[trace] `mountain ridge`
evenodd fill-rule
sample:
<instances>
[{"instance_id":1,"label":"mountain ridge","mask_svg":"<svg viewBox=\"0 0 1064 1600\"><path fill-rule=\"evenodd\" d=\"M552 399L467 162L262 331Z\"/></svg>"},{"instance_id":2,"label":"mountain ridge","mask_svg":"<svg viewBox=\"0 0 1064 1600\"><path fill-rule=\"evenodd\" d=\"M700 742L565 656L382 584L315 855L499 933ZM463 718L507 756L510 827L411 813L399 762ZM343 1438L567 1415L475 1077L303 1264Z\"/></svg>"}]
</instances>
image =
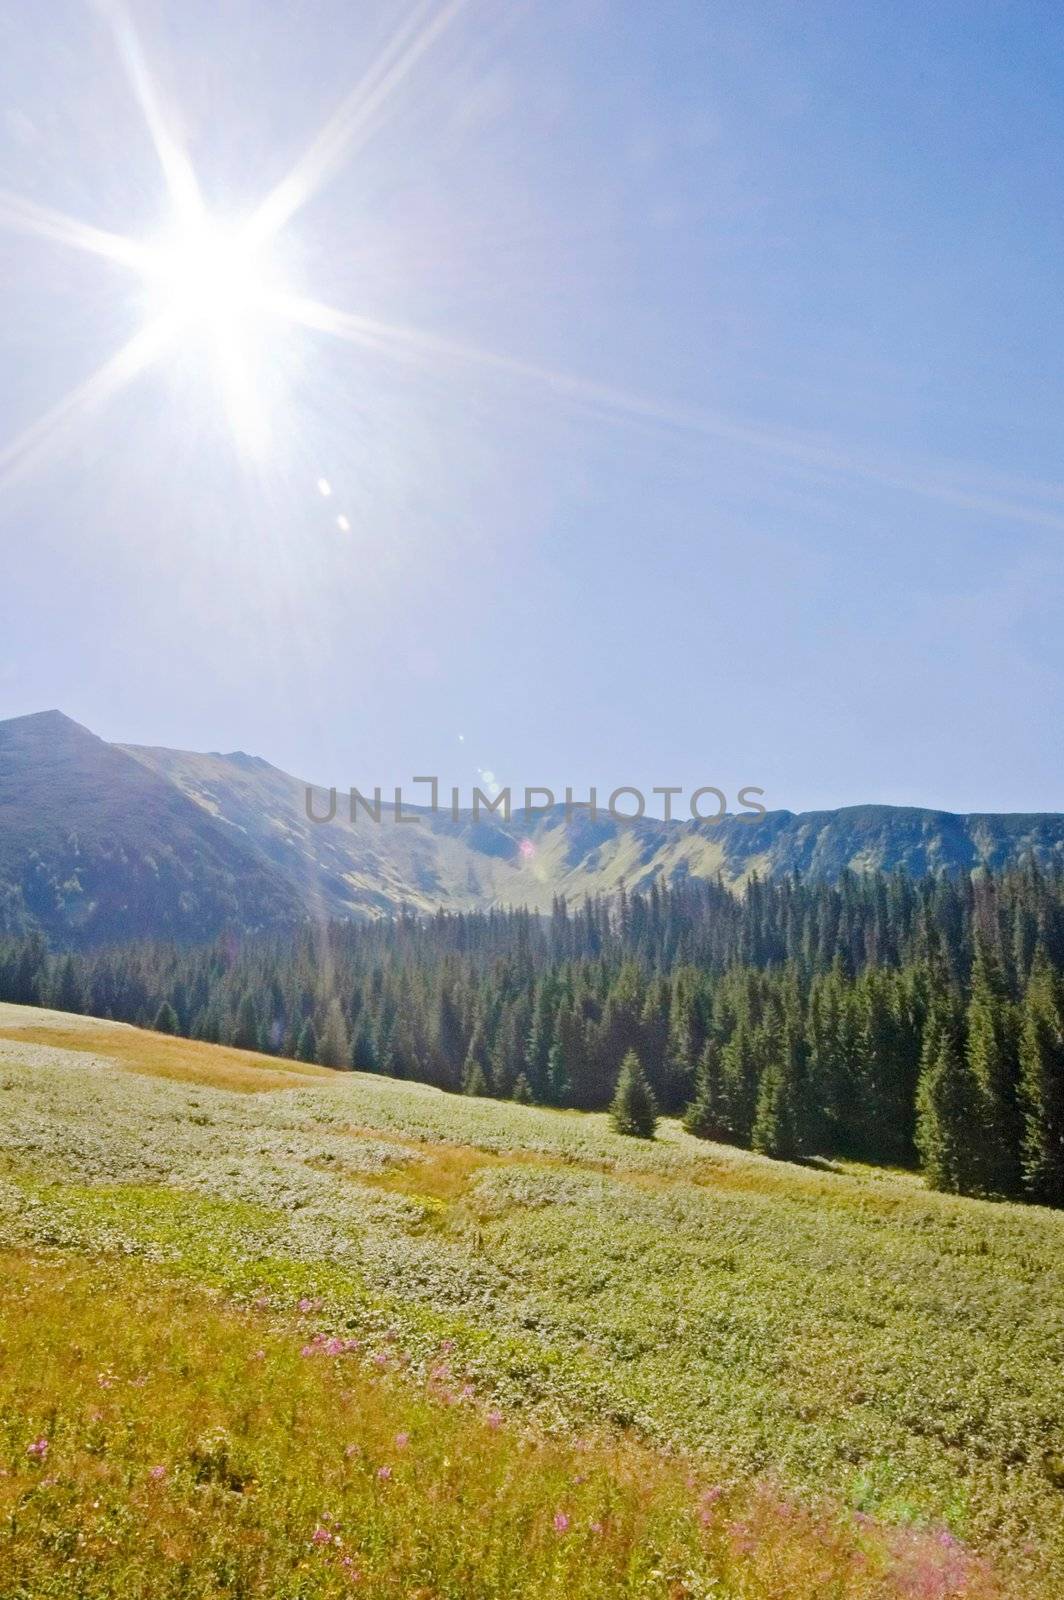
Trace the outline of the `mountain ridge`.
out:
<instances>
[{"instance_id":1,"label":"mountain ridge","mask_svg":"<svg viewBox=\"0 0 1064 1600\"><path fill-rule=\"evenodd\" d=\"M717 821L567 817L561 803L545 813L516 811L508 818L403 805L421 818L415 827L364 818L317 823L306 816L306 782L245 751L201 753L104 741L56 709L0 722L0 933L37 928L59 942L95 942L145 934L186 939L292 923L306 917L373 917L400 911L477 910L515 905L548 912L555 897L648 889L652 883L703 877L739 886L754 873L769 877L792 873L833 880L846 870L903 870L914 875L1002 866L1031 856L1045 866L1064 865L1064 814L959 812L868 803L812 812L771 811L753 821L729 815Z\"/></svg>"}]
</instances>

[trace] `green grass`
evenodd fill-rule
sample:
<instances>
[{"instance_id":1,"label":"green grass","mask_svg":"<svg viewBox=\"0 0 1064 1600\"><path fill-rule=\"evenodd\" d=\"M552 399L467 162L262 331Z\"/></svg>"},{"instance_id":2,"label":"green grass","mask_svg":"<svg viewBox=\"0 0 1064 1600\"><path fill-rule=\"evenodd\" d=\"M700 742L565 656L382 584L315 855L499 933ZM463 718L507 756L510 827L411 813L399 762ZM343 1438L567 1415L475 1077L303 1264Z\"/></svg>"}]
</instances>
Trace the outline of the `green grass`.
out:
<instances>
[{"instance_id":1,"label":"green grass","mask_svg":"<svg viewBox=\"0 0 1064 1600\"><path fill-rule=\"evenodd\" d=\"M833 1504L831 1567L851 1588L766 1587L728 1567L724 1594L909 1594L941 1600L953 1592L927 1573L926 1541L944 1529L1007 1573L1008 1594L1057 1595L1064 1589L1064 1216L931 1195L908 1175L795 1168L692 1140L668 1122L655 1144L619 1139L600 1118L457 1099L420 1086L349 1075L248 1095L247 1066L220 1052L213 1082L208 1047L192 1047L186 1081L177 1052L155 1067L151 1035L136 1073L127 1041L120 1065L107 1065L107 1030L92 1029L92 1052L0 1044L0 1124L9 1161L0 1184L0 1241L9 1248L57 1251L75 1276L81 1260L139 1275L121 1291L142 1299L209 1291L233 1308L224 1316L271 1318L291 1345L321 1332L399 1345L410 1405L450 1340L449 1364L477 1397L564 1453L578 1430L621 1430L650 1461L648 1484L681 1459L749 1505L788 1500L809 1508ZM637 1586L588 1592L641 1593L624 1556L609 1581ZM877 1555L849 1568L872 1516ZM810 1511L808 1558L824 1546L823 1513ZM515 1588L462 1592L552 1594L551 1587ZM702 1552L724 1583L724 1554ZM674 1560L656 1533L654 1560ZM315 1593L280 1587L242 1593ZM449 1592L433 1577L425 1595Z\"/></svg>"},{"instance_id":2,"label":"green grass","mask_svg":"<svg viewBox=\"0 0 1064 1600\"><path fill-rule=\"evenodd\" d=\"M1002 1593L984 1567L955 1545L928 1536L889 1536L825 1510L805 1511L778 1487L724 1485L689 1462L663 1458L632 1440L598 1432L557 1440L484 1403L442 1346L426 1376L415 1376L395 1335L370 1346L311 1338L291 1319L234 1307L140 1262L67 1260L37 1253L0 1256L0 1589L11 1600L77 1596L79 1600L192 1600L220 1594L298 1600L352 1594L446 1600L512 1596L581 1600L618 1596L728 1600L873 1600L901 1594L999 1600Z\"/></svg>"}]
</instances>

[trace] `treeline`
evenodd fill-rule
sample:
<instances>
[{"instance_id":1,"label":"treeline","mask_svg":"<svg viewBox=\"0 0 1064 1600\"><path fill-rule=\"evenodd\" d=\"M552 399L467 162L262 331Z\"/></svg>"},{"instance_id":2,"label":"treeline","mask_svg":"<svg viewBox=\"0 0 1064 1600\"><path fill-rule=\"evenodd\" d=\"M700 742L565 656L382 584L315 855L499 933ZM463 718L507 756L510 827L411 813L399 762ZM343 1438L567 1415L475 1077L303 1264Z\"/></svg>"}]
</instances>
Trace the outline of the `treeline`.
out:
<instances>
[{"instance_id":1,"label":"treeline","mask_svg":"<svg viewBox=\"0 0 1064 1600\"><path fill-rule=\"evenodd\" d=\"M633 1051L657 1109L683 1117L691 1132L785 1157L835 1156L921 1166L932 1186L959 1193L1022 1197L1064 1206L1064 878L1031 865L970 878L845 875L837 884L752 880L740 895L701 881L555 908L549 918L516 911L306 926L293 935L221 940L207 947L143 943L80 953L50 952L38 937L0 944L0 998L84 1012L272 1054L425 1081L447 1091L602 1110L613 1101L621 1065Z\"/></svg>"}]
</instances>

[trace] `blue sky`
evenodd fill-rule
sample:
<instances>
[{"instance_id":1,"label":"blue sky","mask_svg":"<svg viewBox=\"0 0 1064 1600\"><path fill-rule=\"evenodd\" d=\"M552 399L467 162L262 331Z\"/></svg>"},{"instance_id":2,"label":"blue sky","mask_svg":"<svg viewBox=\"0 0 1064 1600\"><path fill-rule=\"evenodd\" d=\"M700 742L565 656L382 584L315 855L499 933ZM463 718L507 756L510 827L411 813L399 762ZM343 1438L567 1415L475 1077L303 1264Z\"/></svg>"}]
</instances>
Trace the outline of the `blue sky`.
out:
<instances>
[{"instance_id":1,"label":"blue sky","mask_svg":"<svg viewBox=\"0 0 1064 1600\"><path fill-rule=\"evenodd\" d=\"M12 453L11 443L138 331L152 311L138 273L28 231L12 195L141 241L166 232L173 202L115 41L115 9L58 0L33 20L9 7L0 56L0 510L6 604L0 642L0 716L57 705L109 739L248 751L320 781L374 785L433 771L468 790L485 767L513 785L760 784L770 805L797 810L872 800L985 810L1064 809L1056 730L1063 700L1064 344L1060 332L1064 251L1064 16L1054 4L640 4L619 0L468 1L377 106L271 246L271 282L372 323L426 335L355 344L281 320L255 328L254 386L269 427L253 453L237 435L203 334L178 335L154 364L89 414ZM291 166L413 10L390 2L140 0L127 11L169 133L190 159L212 217L244 217Z\"/></svg>"}]
</instances>

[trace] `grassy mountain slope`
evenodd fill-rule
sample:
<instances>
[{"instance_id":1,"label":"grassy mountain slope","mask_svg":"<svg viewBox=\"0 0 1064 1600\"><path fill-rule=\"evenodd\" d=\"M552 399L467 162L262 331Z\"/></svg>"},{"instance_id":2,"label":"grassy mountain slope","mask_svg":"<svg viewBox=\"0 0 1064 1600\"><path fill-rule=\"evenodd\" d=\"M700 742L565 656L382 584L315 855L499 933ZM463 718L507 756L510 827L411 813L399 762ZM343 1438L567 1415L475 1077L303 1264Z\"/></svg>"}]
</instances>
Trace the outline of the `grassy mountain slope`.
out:
<instances>
[{"instance_id":1,"label":"grassy mountain slope","mask_svg":"<svg viewBox=\"0 0 1064 1600\"><path fill-rule=\"evenodd\" d=\"M299 914L292 891L256 850L215 821L164 778L54 710L0 723L0 930L17 931L34 926L65 940L97 941L149 934L182 938L207 936L225 927L259 927Z\"/></svg>"},{"instance_id":2,"label":"grassy mountain slope","mask_svg":"<svg viewBox=\"0 0 1064 1600\"><path fill-rule=\"evenodd\" d=\"M802 1597L1053 1596L1064 1583L1061 1213L930 1195L913 1177L848 1166L801 1168L694 1140L666 1120L655 1143L618 1138L603 1118L445 1095L422 1085L307 1069L76 1017L0 1007L0 1055L5 1161L0 1173L0 1250L58 1252L59 1288L33 1281L38 1315L27 1320L25 1272L4 1264L18 1288L0 1308L4 1349L31 1339L34 1357L15 1368L32 1393L0 1391L9 1416L0 1499L16 1497L25 1589L64 1596L62 1530L82 1527L103 1577L77 1594L106 1594L107 1563L152 1560L153 1543L134 1536L156 1492L165 1530L138 1593L209 1594L223 1563L241 1593L343 1594L311 1531L334 1524L374 1593ZM629 1439L635 1497L604 1501L610 1435ZM490 1550L525 1549L527 1558L492 1587ZM55 1498L29 1495L44 1437ZM256 1485L232 1521L226 1474ZM167 1559L184 1561L198 1582L162 1588ZM546 1428L578 1445L554 1457L537 1454ZM285 1465L291 1427L307 1455ZM597 1566L584 1588L574 1553ZM210 1525L210 1561L194 1532Z\"/></svg>"},{"instance_id":3,"label":"grassy mountain slope","mask_svg":"<svg viewBox=\"0 0 1064 1600\"><path fill-rule=\"evenodd\" d=\"M509 823L493 817L422 812L417 825L397 825L386 807L379 826L361 814L352 825L339 794L336 820L324 825L308 821L305 810L306 784L257 758L127 746L126 750L257 846L298 890L333 915L364 914L395 907L468 909L520 904L547 911L555 894L577 899L588 893L647 888L653 881L692 876L742 882L753 870L767 876L799 870L806 876L836 878L844 869L902 868L912 873L1004 865L1033 853L1041 862L1064 861L1064 815L959 815L923 809L868 805L799 815L777 810L752 823L730 816L718 822L640 820L627 823L578 813L567 823L563 806L530 818L518 811ZM316 805L324 810L326 791L316 790Z\"/></svg>"},{"instance_id":4,"label":"grassy mountain slope","mask_svg":"<svg viewBox=\"0 0 1064 1600\"><path fill-rule=\"evenodd\" d=\"M553 897L645 889L653 882L694 876L740 883L754 871L766 876L800 869L807 876L833 878L846 869L903 868L914 873L1004 864L1032 853L1043 863L1064 861L1064 815L961 815L911 808L863 806L799 815L777 810L752 823L730 816L718 822L593 819L579 812L567 823L564 809L512 819L421 811L418 823L399 826L386 806L380 825L362 814L351 824L341 794L335 821L315 824L305 815L306 783L256 757L107 744L56 711L0 722L0 932L38 927L59 941L99 941L141 935L185 938L282 923L300 916L372 916L402 908L424 911L514 905L549 911Z\"/></svg>"}]
</instances>

